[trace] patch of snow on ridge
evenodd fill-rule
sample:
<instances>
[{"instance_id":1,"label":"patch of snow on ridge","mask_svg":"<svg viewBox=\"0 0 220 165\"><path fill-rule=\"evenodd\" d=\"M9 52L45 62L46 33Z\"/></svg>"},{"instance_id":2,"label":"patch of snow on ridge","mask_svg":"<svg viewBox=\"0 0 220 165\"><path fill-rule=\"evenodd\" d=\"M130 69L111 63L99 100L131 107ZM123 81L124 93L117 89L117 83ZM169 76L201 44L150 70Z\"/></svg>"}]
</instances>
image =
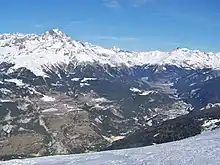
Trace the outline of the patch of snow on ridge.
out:
<instances>
[{"instance_id":1,"label":"patch of snow on ridge","mask_svg":"<svg viewBox=\"0 0 220 165\"><path fill-rule=\"evenodd\" d=\"M203 125L202 124L202 128L203 126L206 131L208 130L211 130L216 128L219 126L215 124L218 123L220 123L220 119L215 119L211 120L205 121Z\"/></svg>"},{"instance_id":2,"label":"patch of snow on ridge","mask_svg":"<svg viewBox=\"0 0 220 165\"><path fill-rule=\"evenodd\" d=\"M2 128L2 130L9 134L13 128L13 125L7 124L8 125L4 125Z\"/></svg>"},{"instance_id":3,"label":"patch of snow on ridge","mask_svg":"<svg viewBox=\"0 0 220 165\"><path fill-rule=\"evenodd\" d=\"M70 80L75 81L79 81L81 79L79 78L73 78Z\"/></svg>"},{"instance_id":4,"label":"patch of snow on ridge","mask_svg":"<svg viewBox=\"0 0 220 165\"><path fill-rule=\"evenodd\" d=\"M86 83L80 83L81 88L82 87L86 86L90 86L90 84Z\"/></svg>"},{"instance_id":5,"label":"patch of snow on ridge","mask_svg":"<svg viewBox=\"0 0 220 165\"><path fill-rule=\"evenodd\" d=\"M107 102L111 102L111 101L103 97L99 98L96 98L92 100L95 102L100 102L98 103Z\"/></svg>"},{"instance_id":6,"label":"patch of snow on ridge","mask_svg":"<svg viewBox=\"0 0 220 165\"><path fill-rule=\"evenodd\" d=\"M206 106L201 108L200 110L203 110L212 108L216 107L220 107L220 103L208 103Z\"/></svg>"},{"instance_id":7,"label":"patch of snow on ridge","mask_svg":"<svg viewBox=\"0 0 220 165\"><path fill-rule=\"evenodd\" d=\"M11 91L5 88L0 88L0 91L4 94L13 93Z\"/></svg>"},{"instance_id":8,"label":"patch of snow on ridge","mask_svg":"<svg viewBox=\"0 0 220 165\"><path fill-rule=\"evenodd\" d=\"M132 87L131 89L130 87L130 91L131 91L135 93L139 93L140 96L145 96L150 94L157 93L155 91L151 90L147 91L143 90L141 90L137 88Z\"/></svg>"},{"instance_id":9,"label":"patch of snow on ridge","mask_svg":"<svg viewBox=\"0 0 220 165\"><path fill-rule=\"evenodd\" d=\"M137 88L132 87L131 89L130 87L130 91L137 93L139 93L143 91Z\"/></svg>"},{"instance_id":10,"label":"patch of snow on ridge","mask_svg":"<svg viewBox=\"0 0 220 165\"><path fill-rule=\"evenodd\" d=\"M95 121L98 123L102 124L102 122L99 118L95 118Z\"/></svg>"},{"instance_id":11,"label":"patch of snow on ridge","mask_svg":"<svg viewBox=\"0 0 220 165\"><path fill-rule=\"evenodd\" d=\"M42 110L43 113L50 112L57 112L59 110L55 108L48 108L50 109L46 109Z\"/></svg>"},{"instance_id":12,"label":"patch of snow on ridge","mask_svg":"<svg viewBox=\"0 0 220 165\"><path fill-rule=\"evenodd\" d=\"M213 103L215 104L209 103L206 107L207 109L215 107L220 107L220 103Z\"/></svg>"},{"instance_id":13,"label":"patch of snow on ridge","mask_svg":"<svg viewBox=\"0 0 220 165\"><path fill-rule=\"evenodd\" d=\"M144 96L155 93L155 91L144 91L140 94L138 95Z\"/></svg>"},{"instance_id":14,"label":"patch of snow on ridge","mask_svg":"<svg viewBox=\"0 0 220 165\"><path fill-rule=\"evenodd\" d=\"M124 136L113 136L109 137L103 136L103 138L112 143L112 142L123 139L126 137Z\"/></svg>"},{"instance_id":15,"label":"patch of snow on ridge","mask_svg":"<svg viewBox=\"0 0 220 165\"><path fill-rule=\"evenodd\" d=\"M48 96L45 95L40 99L46 102L51 102L55 101L55 98Z\"/></svg>"},{"instance_id":16,"label":"patch of snow on ridge","mask_svg":"<svg viewBox=\"0 0 220 165\"><path fill-rule=\"evenodd\" d=\"M2 103L13 102L15 101L10 100L0 99L0 103Z\"/></svg>"},{"instance_id":17,"label":"patch of snow on ridge","mask_svg":"<svg viewBox=\"0 0 220 165\"><path fill-rule=\"evenodd\" d=\"M21 86L26 85L21 81L23 80L15 79L5 79L6 82L12 82L16 84L17 86Z\"/></svg>"},{"instance_id":18,"label":"patch of snow on ridge","mask_svg":"<svg viewBox=\"0 0 220 165\"><path fill-rule=\"evenodd\" d=\"M83 78L81 81L82 82L91 81L98 80L95 78Z\"/></svg>"},{"instance_id":19,"label":"patch of snow on ridge","mask_svg":"<svg viewBox=\"0 0 220 165\"><path fill-rule=\"evenodd\" d=\"M30 118L23 118L25 119L21 119L17 122L25 124L29 123L32 119Z\"/></svg>"}]
</instances>

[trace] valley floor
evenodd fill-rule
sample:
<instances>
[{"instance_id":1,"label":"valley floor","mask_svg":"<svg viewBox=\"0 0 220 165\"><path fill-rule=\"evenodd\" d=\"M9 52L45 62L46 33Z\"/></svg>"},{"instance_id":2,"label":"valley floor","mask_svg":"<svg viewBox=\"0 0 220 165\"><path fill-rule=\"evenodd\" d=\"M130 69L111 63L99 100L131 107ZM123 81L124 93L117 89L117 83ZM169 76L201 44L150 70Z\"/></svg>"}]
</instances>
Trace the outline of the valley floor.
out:
<instances>
[{"instance_id":1,"label":"valley floor","mask_svg":"<svg viewBox=\"0 0 220 165\"><path fill-rule=\"evenodd\" d=\"M29 159L21 160L14 160L2 162L0 164L5 165L43 165L82 165L112 165L110 164L119 165L181 165L215 165L220 164L220 129L216 129L216 130L203 133L203 134L190 138L179 141L157 145L140 148L122 150L102 152L98 153L83 154L77 155L55 156L46 157Z\"/></svg>"}]
</instances>

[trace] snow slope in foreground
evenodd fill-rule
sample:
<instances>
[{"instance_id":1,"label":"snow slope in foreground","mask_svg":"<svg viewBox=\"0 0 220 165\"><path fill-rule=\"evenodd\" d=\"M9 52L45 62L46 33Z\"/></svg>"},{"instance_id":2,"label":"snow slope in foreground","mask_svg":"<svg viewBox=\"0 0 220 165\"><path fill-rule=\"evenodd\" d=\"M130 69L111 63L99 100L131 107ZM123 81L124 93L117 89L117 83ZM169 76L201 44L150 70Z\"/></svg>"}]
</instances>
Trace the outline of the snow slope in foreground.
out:
<instances>
[{"instance_id":1,"label":"snow slope in foreground","mask_svg":"<svg viewBox=\"0 0 220 165\"><path fill-rule=\"evenodd\" d=\"M46 157L30 159L22 160L13 160L5 162L0 162L0 164L5 165L68 165L112 165L110 164L119 165L181 165L215 165L220 164L220 130L216 130L211 132L207 132L201 135L180 141L157 145L140 148L123 150L102 152L100 153L84 154L78 155L56 156Z\"/></svg>"}]
</instances>

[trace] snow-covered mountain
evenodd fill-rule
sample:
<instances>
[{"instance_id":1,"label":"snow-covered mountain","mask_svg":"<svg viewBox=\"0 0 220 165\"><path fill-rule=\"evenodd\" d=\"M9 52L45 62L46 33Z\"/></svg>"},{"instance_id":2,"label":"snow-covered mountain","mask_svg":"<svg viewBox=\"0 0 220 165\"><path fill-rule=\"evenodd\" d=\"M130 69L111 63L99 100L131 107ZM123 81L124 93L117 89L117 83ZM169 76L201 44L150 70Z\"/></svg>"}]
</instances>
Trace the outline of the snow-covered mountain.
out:
<instances>
[{"instance_id":1,"label":"snow-covered mountain","mask_svg":"<svg viewBox=\"0 0 220 165\"><path fill-rule=\"evenodd\" d=\"M220 153L219 151L220 147L219 142L220 130L216 130L212 132L207 132L201 135L191 138L175 142L167 143L161 145L157 145L141 148L113 151L104 152L87 154L76 155L56 156L38 158L21 160L15 160L3 162L0 162L3 165L12 165L16 164L23 165L42 165L40 164L49 165L70 165L68 164L77 165L129 165L133 164L138 165L168 165L166 164L175 165L179 164L184 165L205 165L210 164L215 165L220 164Z\"/></svg>"},{"instance_id":2,"label":"snow-covered mountain","mask_svg":"<svg viewBox=\"0 0 220 165\"><path fill-rule=\"evenodd\" d=\"M42 75L44 74L41 69L42 66L48 64L52 65L58 63L62 62L67 64L71 61L78 62L98 62L102 64L108 64L111 66L118 66L122 65L131 66L149 64L153 65L157 64L162 65L168 64L173 65L180 67L193 68L211 68L216 69L220 68L220 53L209 53L203 52L196 50L191 50L184 48L179 48L169 52L154 51L148 52L131 52L123 50L116 48L110 49L106 49L99 46L95 46L89 43L84 43L72 39L61 31L57 29L53 29L43 34L22 34L18 33L12 34L0 34L0 62L8 62L15 63L14 68L25 67L30 70L37 75Z\"/></svg>"},{"instance_id":3,"label":"snow-covered mountain","mask_svg":"<svg viewBox=\"0 0 220 165\"><path fill-rule=\"evenodd\" d=\"M211 130L219 126L218 122L220 118L219 113L211 108L219 108L220 98L219 84L220 80L220 54L206 53L194 50L179 48L169 52L154 51L150 52L130 52L116 48L108 49L74 40L59 30L54 29L43 34L0 34L0 159L4 160L15 158L62 154L79 153L104 150L108 149L122 141L121 148L132 147L125 144L127 139L131 139L133 146L144 146L190 137L209 129ZM137 137L145 136L150 135L145 139L150 139L147 144ZM185 126L182 130L175 127L181 124ZM158 136L154 136L158 130L163 130ZM171 132L166 132L163 126L172 130ZM173 139L168 138L172 132ZM206 124L211 122L215 124Z\"/></svg>"}]
</instances>

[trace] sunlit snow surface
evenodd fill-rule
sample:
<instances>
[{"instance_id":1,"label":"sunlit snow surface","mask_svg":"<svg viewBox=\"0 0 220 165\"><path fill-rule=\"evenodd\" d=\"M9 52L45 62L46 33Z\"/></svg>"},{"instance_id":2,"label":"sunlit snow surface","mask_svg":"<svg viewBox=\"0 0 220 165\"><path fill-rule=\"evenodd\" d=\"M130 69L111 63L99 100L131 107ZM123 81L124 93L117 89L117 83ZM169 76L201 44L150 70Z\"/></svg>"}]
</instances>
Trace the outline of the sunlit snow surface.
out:
<instances>
[{"instance_id":1,"label":"sunlit snow surface","mask_svg":"<svg viewBox=\"0 0 220 165\"><path fill-rule=\"evenodd\" d=\"M174 165L215 165L220 164L220 130L215 130L215 131L203 133L203 134L195 137L176 142L174 142L158 145L150 146L142 148L113 151L97 153L76 155L58 156L37 158L32 159L20 160L14 160L6 162L1 162L0 164L5 165L112 165Z\"/></svg>"}]
</instances>

